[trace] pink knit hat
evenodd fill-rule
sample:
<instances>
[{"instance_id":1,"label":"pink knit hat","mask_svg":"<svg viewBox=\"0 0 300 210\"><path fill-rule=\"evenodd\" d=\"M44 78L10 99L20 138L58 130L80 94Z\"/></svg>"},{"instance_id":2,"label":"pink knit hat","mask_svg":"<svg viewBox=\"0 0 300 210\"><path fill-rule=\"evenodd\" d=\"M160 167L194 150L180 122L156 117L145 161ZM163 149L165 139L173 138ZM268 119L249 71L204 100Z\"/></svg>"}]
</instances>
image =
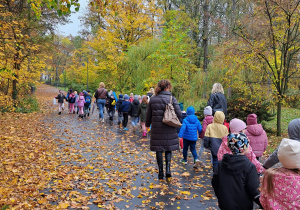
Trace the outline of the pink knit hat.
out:
<instances>
[{"instance_id":1,"label":"pink knit hat","mask_svg":"<svg viewBox=\"0 0 300 210\"><path fill-rule=\"evenodd\" d=\"M247 117L247 125L253 125L257 124L257 115L255 114L249 114Z\"/></svg>"},{"instance_id":2,"label":"pink knit hat","mask_svg":"<svg viewBox=\"0 0 300 210\"><path fill-rule=\"evenodd\" d=\"M231 120L229 126L231 133L238 133L243 130L247 127L245 123L245 122L242 121L242 120L235 118Z\"/></svg>"}]
</instances>

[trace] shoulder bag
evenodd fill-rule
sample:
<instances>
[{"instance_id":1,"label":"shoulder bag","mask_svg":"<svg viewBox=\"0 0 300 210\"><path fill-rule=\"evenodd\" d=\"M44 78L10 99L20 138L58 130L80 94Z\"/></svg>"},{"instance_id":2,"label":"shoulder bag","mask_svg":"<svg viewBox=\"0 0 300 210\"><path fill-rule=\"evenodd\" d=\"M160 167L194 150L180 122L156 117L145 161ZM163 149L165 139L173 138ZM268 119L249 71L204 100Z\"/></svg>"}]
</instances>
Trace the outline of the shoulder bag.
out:
<instances>
[{"instance_id":1,"label":"shoulder bag","mask_svg":"<svg viewBox=\"0 0 300 210\"><path fill-rule=\"evenodd\" d=\"M172 95L170 98L170 103L168 104L166 104L166 108L164 114L164 116L162 122L170 126L177 128L182 126L182 125L177 116L174 109L172 102Z\"/></svg>"}]
</instances>

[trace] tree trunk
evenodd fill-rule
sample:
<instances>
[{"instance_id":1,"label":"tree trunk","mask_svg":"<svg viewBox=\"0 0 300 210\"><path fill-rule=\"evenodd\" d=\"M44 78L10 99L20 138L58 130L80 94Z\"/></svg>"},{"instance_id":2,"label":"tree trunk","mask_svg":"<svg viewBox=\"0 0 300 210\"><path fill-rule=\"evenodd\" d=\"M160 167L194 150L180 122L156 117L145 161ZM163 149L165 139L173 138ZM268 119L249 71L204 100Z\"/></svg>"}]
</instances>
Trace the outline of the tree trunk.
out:
<instances>
[{"instance_id":1,"label":"tree trunk","mask_svg":"<svg viewBox=\"0 0 300 210\"><path fill-rule=\"evenodd\" d=\"M206 72L207 72L208 64L208 31L209 11L209 4L208 0L205 0L203 7L204 16L203 19L203 71Z\"/></svg>"},{"instance_id":2,"label":"tree trunk","mask_svg":"<svg viewBox=\"0 0 300 210\"><path fill-rule=\"evenodd\" d=\"M277 136L281 136L281 114L282 104L281 100L280 100L277 105Z\"/></svg>"}]
</instances>

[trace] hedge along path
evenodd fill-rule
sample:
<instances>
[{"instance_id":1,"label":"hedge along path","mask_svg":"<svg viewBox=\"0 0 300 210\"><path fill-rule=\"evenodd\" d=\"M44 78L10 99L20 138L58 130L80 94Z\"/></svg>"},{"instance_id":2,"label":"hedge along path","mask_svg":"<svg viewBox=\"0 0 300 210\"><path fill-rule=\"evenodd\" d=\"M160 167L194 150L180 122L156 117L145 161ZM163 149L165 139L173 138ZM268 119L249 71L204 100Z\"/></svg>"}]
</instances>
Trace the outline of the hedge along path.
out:
<instances>
[{"instance_id":1,"label":"hedge along path","mask_svg":"<svg viewBox=\"0 0 300 210\"><path fill-rule=\"evenodd\" d=\"M57 93L57 89L45 85L41 85L35 94L40 103L41 112L25 114L19 113L5 113L0 116L0 127L1 131L0 136L0 207L7 206L16 209L31 209L39 205L45 196L39 191L46 187L48 183L60 173L60 160L56 159L54 152L57 148L57 144L55 144L55 140L51 138L53 132L49 126L45 126L43 122L45 118L52 110L50 97L47 93L52 94Z\"/></svg>"}]
</instances>

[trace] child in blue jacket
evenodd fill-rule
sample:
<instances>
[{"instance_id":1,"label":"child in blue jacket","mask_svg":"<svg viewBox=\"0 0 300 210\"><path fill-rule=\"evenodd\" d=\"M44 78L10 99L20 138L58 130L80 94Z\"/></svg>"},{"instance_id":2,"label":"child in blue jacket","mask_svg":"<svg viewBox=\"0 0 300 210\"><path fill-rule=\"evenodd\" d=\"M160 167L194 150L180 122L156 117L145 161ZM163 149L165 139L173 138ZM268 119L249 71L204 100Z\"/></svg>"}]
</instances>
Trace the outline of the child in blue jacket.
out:
<instances>
[{"instance_id":1,"label":"child in blue jacket","mask_svg":"<svg viewBox=\"0 0 300 210\"><path fill-rule=\"evenodd\" d=\"M128 130L127 126L128 120L128 114L130 106L129 96L126 93L124 96L124 101L122 102L120 110L123 114L123 130L127 131Z\"/></svg>"},{"instance_id":2,"label":"child in blue jacket","mask_svg":"<svg viewBox=\"0 0 300 210\"><path fill-rule=\"evenodd\" d=\"M184 119L178 136L183 139L183 158L181 161L185 166L187 163L187 152L189 147L192 154L194 158L194 168L198 168L200 164L200 160L197 157L196 147L196 143L198 139L198 137L202 130L202 127L200 122L195 114L195 108L191 106L187 108L187 117Z\"/></svg>"}]
</instances>

